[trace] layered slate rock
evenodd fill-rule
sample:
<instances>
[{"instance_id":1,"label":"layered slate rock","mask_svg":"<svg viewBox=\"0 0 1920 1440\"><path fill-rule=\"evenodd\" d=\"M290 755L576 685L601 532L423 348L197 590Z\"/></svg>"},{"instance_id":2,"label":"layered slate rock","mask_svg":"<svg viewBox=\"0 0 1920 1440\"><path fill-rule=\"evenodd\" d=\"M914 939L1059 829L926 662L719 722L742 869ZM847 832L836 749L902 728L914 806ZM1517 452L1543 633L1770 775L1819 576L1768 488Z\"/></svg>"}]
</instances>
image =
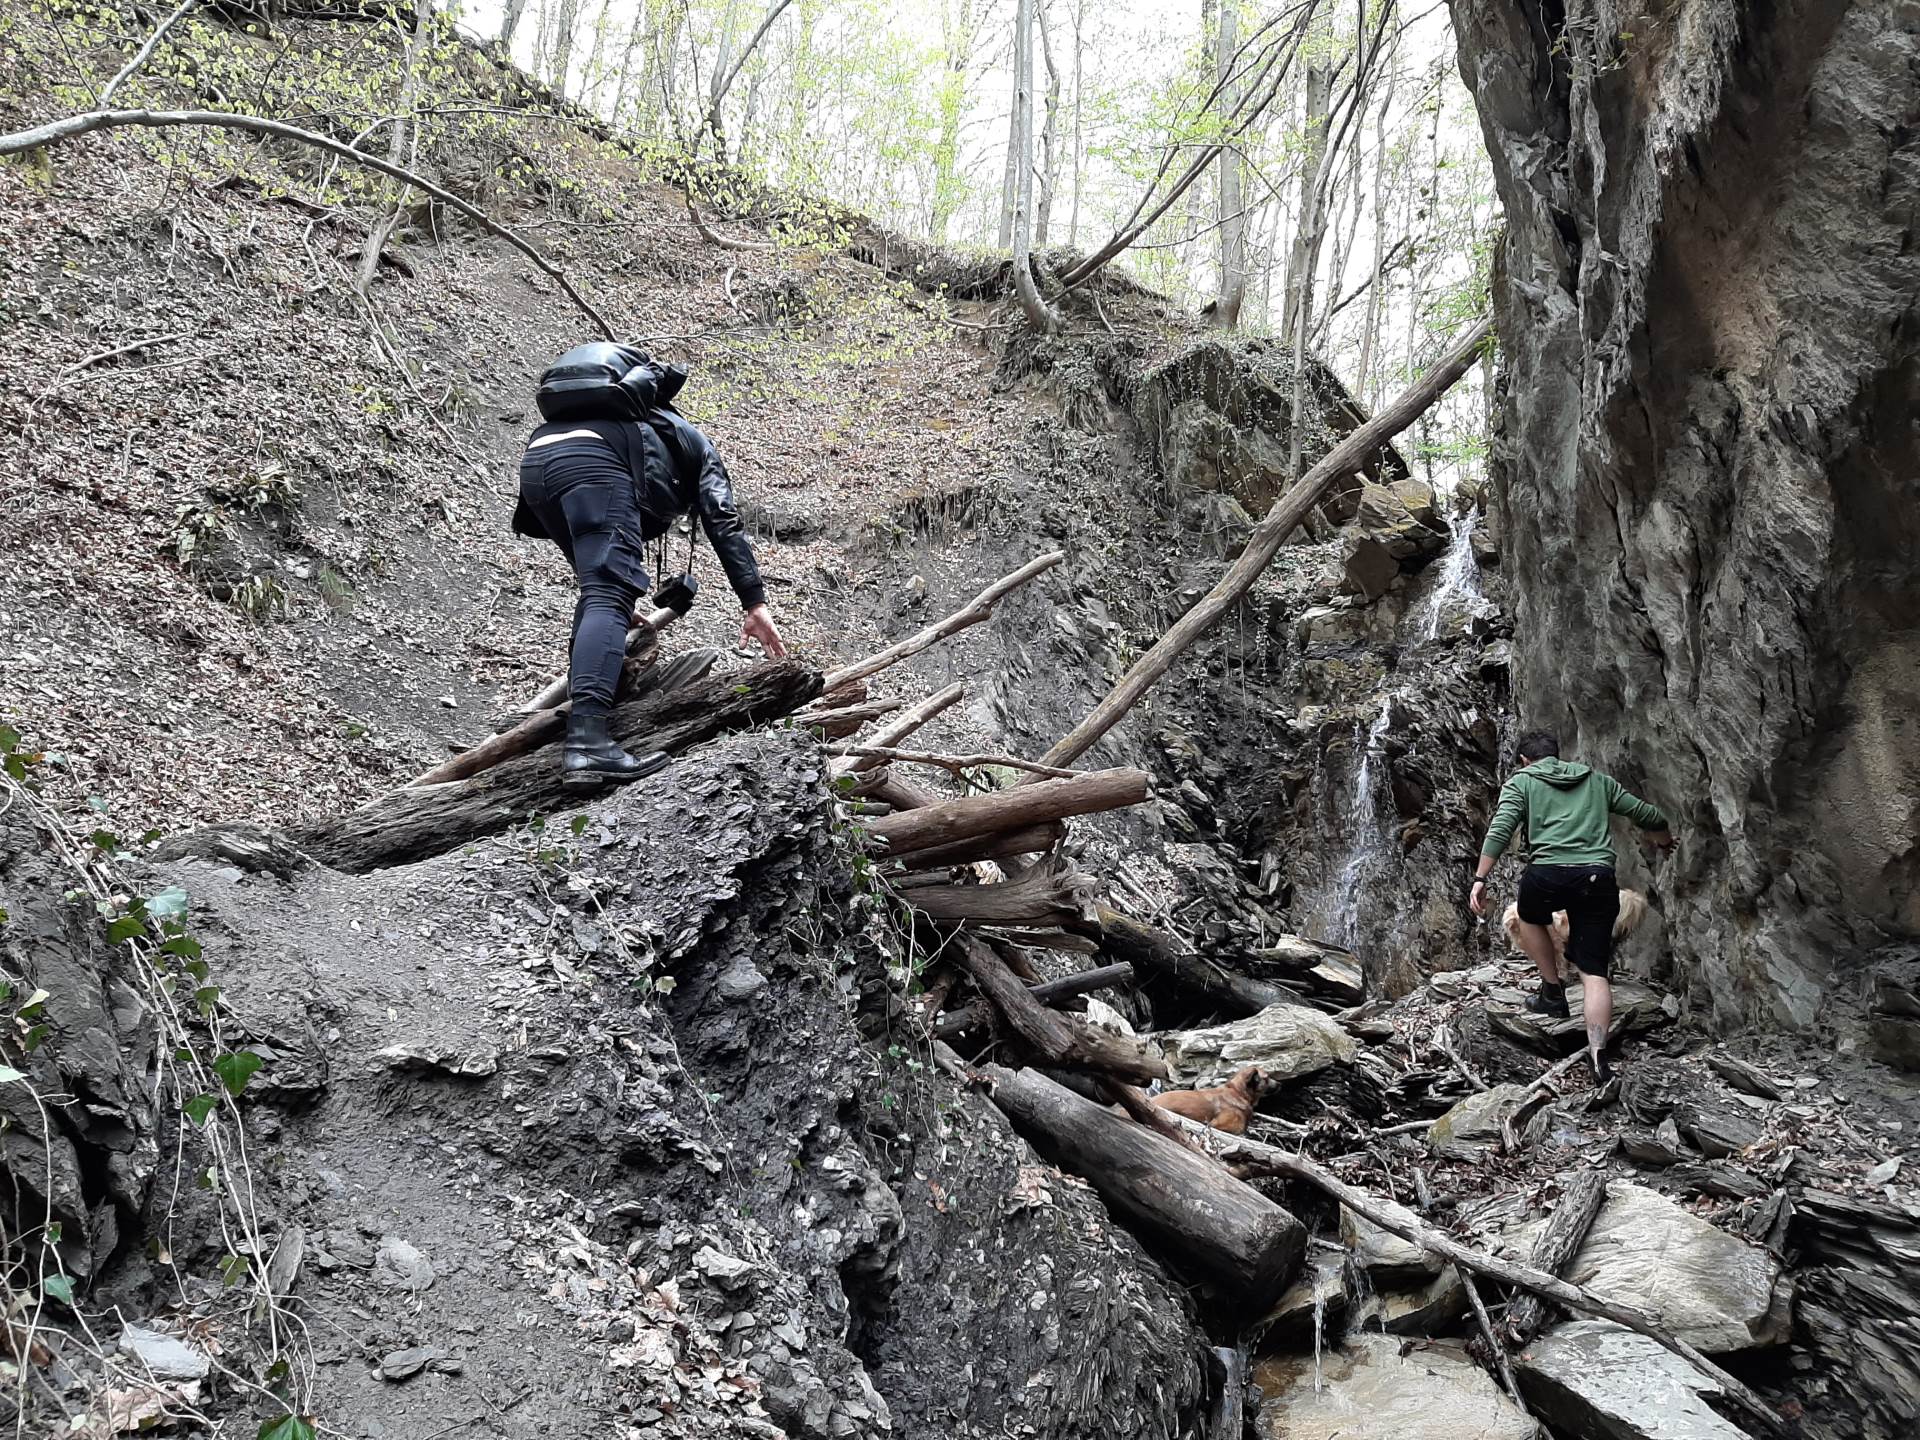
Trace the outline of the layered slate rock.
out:
<instances>
[{"instance_id":1,"label":"layered slate rock","mask_svg":"<svg viewBox=\"0 0 1920 1440\"><path fill-rule=\"evenodd\" d=\"M1514 1084L1502 1084L1463 1100L1433 1122L1427 1134L1428 1147L1439 1157L1471 1161L1500 1148L1504 1123L1528 1097L1530 1087Z\"/></svg>"},{"instance_id":2,"label":"layered slate rock","mask_svg":"<svg viewBox=\"0 0 1920 1440\"><path fill-rule=\"evenodd\" d=\"M1907 720L1920 706L1920 503L1920 324L1920 249L1911 242L1920 185L1910 143L1920 104L1920 33L1886 0L1780 7L1696 0L1671 24L1640 7L1600 4L1579 25L1523 0L1459 0L1452 7L1462 73L1474 95L1507 225L1493 268L1500 365L1489 466L1517 633L1516 710L1678 817L1679 857L1660 873L1675 957L1697 1007L1727 1028L1761 1019L1804 1027L1822 1020L1838 964L1885 935L1920 929L1920 729Z\"/></svg>"},{"instance_id":3,"label":"layered slate rock","mask_svg":"<svg viewBox=\"0 0 1920 1440\"><path fill-rule=\"evenodd\" d=\"M1722 1392L1695 1368L1653 1340L1606 1321L1576 1320L1561 1324L1537 1340L1513 1362L1516 1376L1529 1407L1559 1431L1593 1440L1748 1440L1748 1433L1708 1406L1705 1397Z\"/></svg>"},{"instance_id":4,"label":"layered slate rock","mask_svg":"<svg viewBox=\"0 0 1920 1440\"><path fill-rule=\"evenodd\" d=\"M1444 1262L1437 1256L1418 1245L1378 1226L1359 1214L1343 1206L1340 1215L1340 1234L1350 1253L1353 1264L1376 1286L1423 1285L1439 1274ZM1382 1199L1377 1208L1394 1220L1412 1226L1421 1224L1415 1214L1396 1204Z\"/></svg>"},{"instance_id":5,"label":"layered slate rock","mask_svg":"<svg viewBox=\"0 0 1920 1440\"><path fill-rule=\"evenodd\" d=\"M1567 1273L1599 1296L1647 1311L1675 1335L1707 1353L1725 1353L1778 1342L1785 1339L1788 1295L1779 1264L1767 1251L1721 1231L1660 1194L1635 1184L1616 1181L1608 1185L1607 1198Z\"/></svg>"},{"instance_id":6,"label":"layered slate rock","mask_svg":"<svg viewBox=\"0 0 1920 1440\"><path fill-rule=\"evenodd\" d=\"M1300 1005L1276 1004L1244 1018L1200 1029L1159 1033L1153 1037L1181 1084L1210 1085L1220 1083L1246 1066L1257 1066L1271 1079L1293 1079L1353 1060L1356 1047L1352 1037L1326 1014Z\"/></svg>"},{"instance_id":7,"label":"layered slate rock","mask_svg":"<svg viewBox=\"0 0 1920 1440\"><path fill-rule=\"evenodd\" d=\"M1358 1335L1340 1350L1322 1355L1317 1375L1313 1356L1273 1358L1256 1367L1255 1379L1265 1394L1254 1427L1263 1440L1469 1440L1538 1440L1542 1431L1455 1342L1439 1342L1402 1352L1402 1340L1390 1336Z\"/></svg>"}]
</instances>

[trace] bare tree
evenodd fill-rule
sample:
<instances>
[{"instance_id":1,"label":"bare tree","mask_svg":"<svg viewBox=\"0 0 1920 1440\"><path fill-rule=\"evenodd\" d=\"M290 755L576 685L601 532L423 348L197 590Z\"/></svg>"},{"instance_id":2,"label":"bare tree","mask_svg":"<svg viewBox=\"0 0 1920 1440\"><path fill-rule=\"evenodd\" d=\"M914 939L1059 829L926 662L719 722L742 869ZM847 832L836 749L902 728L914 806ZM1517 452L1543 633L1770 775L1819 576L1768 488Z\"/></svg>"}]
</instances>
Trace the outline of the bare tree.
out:
<instances>
[{"instance_id":1,"label":"bare tree","mask_svg":"<svg viewBox=\"0 0 1920 1440\"><path fill-rule=\"evenodd\" d=\"M1189 148L1177 140L1164 148L1159 166L1138 203L1119 229L1096 251L1067 272L1062 283L1070 289L1088 281L1164 216L1215 163L1224 147L1237 141L1273 103L1291 68L1319 0L1300 0L1291 8L1280 12L1262 24L1241 44L1232 72L1235 77L1250 76L1238 103L1227 113L1217 135L1197 150L1187 167L1165 189L1161 188L1178 157ZM1203 105L1212 108L1218 97L1218 84L1204 97ZM1292 26L1272 39L1265 38L1288 19Z\"/></svg>"},{"instance_id":2,"label":"bare tree","mask_svg":"<svg viewBox=\"0 0 1920 1440\"><path fill-rule=\"evenodd\" d=\"M1041 157L1040 182L1034 222L1034 244L1043 247L1047 244L1058 179L1059 146L1058 118L1061 102L1061 75L1055 63L1051 42L1048 5L1044 1L1039 6L1037 17L1043 60L1047 74L1048 84L1041 138Z\"/></svg>"},{"instance_id":3,"label":"bare tree","mask_svg":"<svg viewBox=\"0 0 1920 1440\"><path fill-rule=\"evenodd\" d=\"M432 14L432 0L414 0L414 25L404 49L401 85L389 142L388 161L390 166L397 167L410 158L409 145L417 149L418 127L410 123L415 113L421 43ZM410 191L403 183L385 215L371 229L365 242L355 281L357 289L364 295L370 288L386 243L403 216Z\"/></svg>"},{"instance_id":4,"label":"bare tree","mask_svg":"<svg viewBox=\"0 0 1920 1440\"><path fill-rule=\"evenodd\" d=\"M703 129L713 137L718 155L724 160L726 153L726 144L722 124L722 107L740 72L773 25L788 8L793 0L771 0L759 23L738 53L729 60L727 39L724 31L709 87Z\"/></svg>"},{"instance_id":5,"label":"bare tree","mask_svg":"<svg viewBox=\"0 0 1920 1440\"><path fill-rule=\"evenodd\" d=\"M1242 162L1238 146L1230 143L1220 150L1217 192L1220 284L1212 320L1227 329L1238 326L1245 296L1247 272L1246 235L1247 231L1242 180ZM1220 0L1214 39L1216 85L1219 92L1218 107L1223 116L1231 114L1238 100L1239 83L1234 75L1234 61L1238 47L1238 21L1237 0Z\"/></svg>"},{"instance_id":6,"label":"bare tree","mask_svg":"<svg viewBox=\"0 0 1920 1440\"><path fill-rule=\"evenodd\" d=\"M1074 22L1072 175L1073 195L1068 242L1071 247L1077 245L1080 219L1084 154L1082 135L1082 91L1086 0L1075 0L1073 11Z\"/></svg>"},{"instance_id":7,"label":"bare tree","mask_svg":"<svg viewBox=\"0 0 1920 1440\"><path fill-rule=\"evenodd\" d=\"M1317 265L1322 228L1316 210L1328 157L1328 128L1332 88L1332 68L1326 63L1309 64L1303 77L1305 154L1300 166L1294 236L1286 270L1281 331L1291 342L1300 332L1301 311L1310 305L1312 277Z\"/></svg>"},{"instance_id":8,"label":"bare tree","mask_svg":"<svg viewBox=\"0 0 1920 1440\"><path fill-rule=\"evenodd\" d=\"M502 48L510 51L513 38L526 7L527 0L506 0L503 12L501 29L499 33L499 42Z\"/></svg>"},{"instance_id":9,"label":"bare tree","mask_svg":"<svg viewBox=\"0 0 1920 1440\"><path fill-rule=\"evenodd\" d=\"M974 0L958 0L957 11L943 6L943 75L938 102L939 124L933 154L933 176L929 231L935 243L945 243L952 218L966 189L958 173L960 131L965 112L967 81L978 31Z\"/></svg>"},{"instance_id":10,"label":"bare tree","mask_svg":"<svg viewBox=\"0 0 1920 1440\"><path fill-rule=\"evenodd\" d=\"M1017 0L1015 19L1014 64L1014 144L1012 156L1016 178L1011 242L1015 288L1022 310L1035 330L1048 334L1056 328L1056 317L1039 293L1031 265L1031 214L1034 175L1032 161L1033 127L1032 64L1033 0Z\"/></svg>"}]
</instances>

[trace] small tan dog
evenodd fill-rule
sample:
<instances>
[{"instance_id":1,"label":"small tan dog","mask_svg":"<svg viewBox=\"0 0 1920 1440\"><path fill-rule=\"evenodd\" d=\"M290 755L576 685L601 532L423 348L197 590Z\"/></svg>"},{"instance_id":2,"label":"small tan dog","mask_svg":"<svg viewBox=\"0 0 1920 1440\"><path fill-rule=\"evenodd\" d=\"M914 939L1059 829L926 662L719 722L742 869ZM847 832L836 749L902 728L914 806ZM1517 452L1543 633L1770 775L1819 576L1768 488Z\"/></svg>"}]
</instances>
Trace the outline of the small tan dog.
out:
<instances>
[{"instance_id":1,"label":"small tan dog","mask_svg":"<svg viewBox=\"0 0 1920 1440\"><path fill-rule=\"evenodd\" d=\"M1612 937L1616 942L1633 934L1644 920L1649 907L1645 895L1636 890L1623 888L1619 891L1620 909L1612 928ZM1565 952L1569 937L1569 922L1567 912L1559 911L1554 914L1549 930L1554 948L1556 963L1565 965ZM1502 916L1502 926L1513 949L1520 952L1517 903L1510 903Z\"/></svg>"},{"instance_id":2,"label":"small tan dog","mask_svg":"<svg viewBox=\"0 0 1920 1440\"><path fill-rule=\"evenodd\" d=\"M1152 1097L1153 1104L1226 1133L1238 1135L1243 1134L1259 1100L1269 1087L1266 1077L1258 1067L1249 1066L1234 1075L1225 1085L1202 1089L1169 1091Z\"/></svg>"}]
</instances>

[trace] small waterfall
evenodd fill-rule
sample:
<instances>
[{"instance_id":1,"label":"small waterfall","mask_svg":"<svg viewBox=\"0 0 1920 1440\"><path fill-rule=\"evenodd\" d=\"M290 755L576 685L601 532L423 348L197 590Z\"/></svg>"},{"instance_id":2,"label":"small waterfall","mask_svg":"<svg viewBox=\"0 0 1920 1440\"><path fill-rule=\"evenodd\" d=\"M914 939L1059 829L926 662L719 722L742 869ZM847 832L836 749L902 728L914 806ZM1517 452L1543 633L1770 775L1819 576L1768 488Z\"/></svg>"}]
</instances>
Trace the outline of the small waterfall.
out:
<instances>
[{"instance_id":1,"label":"small waterfall","mask_svg":"<svg viewBox=\"0 0 1920 1440\"><path fill-rule=\"evenodd\" d=\"M1332 898L1335 908L1333 941L1351 949L1359 939L1360 882L1384 847L1385 835L1380 819L1380 809L1374 795L1376 761L1382 756L1385 736L1391 722L1392 693L1382 696L1379 709L1360 743L1361 757L1355 776L1348 813L1350 846Z\"/></svg>"},{"instance_id":2,"label":"small waterfall","mask_svg":"<svg viewBox=\"0 0 1920 1440\"><path fill-rule=\"evenodd\" d=\"M1431 641L1438 638L1450 607L1460 605L1475 615L1484 608L1478 565L1471 546L1472 515L1458 513L1450 496L1440 506L1450 537L1435 582L1419 609L1404 622L1408 633L1417 641Z\"/></svg>"}]
</instances>

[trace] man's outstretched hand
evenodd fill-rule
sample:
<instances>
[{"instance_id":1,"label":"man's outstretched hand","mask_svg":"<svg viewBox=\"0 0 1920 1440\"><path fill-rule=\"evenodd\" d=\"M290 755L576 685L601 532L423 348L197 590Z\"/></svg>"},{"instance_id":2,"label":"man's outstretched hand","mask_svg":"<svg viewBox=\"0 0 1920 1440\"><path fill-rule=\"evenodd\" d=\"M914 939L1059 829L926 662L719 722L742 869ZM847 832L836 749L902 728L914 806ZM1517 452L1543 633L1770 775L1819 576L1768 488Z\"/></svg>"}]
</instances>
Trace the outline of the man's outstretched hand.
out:
<instances>
[{"instance_id":1,"label":"man's outstretched hand","mask_svg":"<svg viewBox=\"0 0 1920 1440\"><path fill-rule=\"evenodd\" d=\"M785 656L786 648L773 621L770 611L764 603L746 612L743 618L739 643L744 647L750 642L757 642L770 658L778 659Z\"/></svg>"},{"instance_id":2,"label":"man's outstretched hand","mask_svg":"<svg viewBox=\"0 0 1920 1440\"><path fill-rule=\"evenodd\" d=\"M1657 832L1651 832L1648 837L1651 843L1664 854L1671 854L1676 846L1676 841L1670 830L1662 830Z\"/></svg>"},{"instance_id":3,"label":"man's outstretched hand","mask_svg":"<svg viewBox=\"0 0 1920 1440\"><path fill-rule=\"evenodd\" d=\"M1475 877L1470 891L1469 904L1471 909L1476 916L1484 916L1487 908L1486 899L1486 880L1482 877Z\"/></svg>"}]
</instances>

